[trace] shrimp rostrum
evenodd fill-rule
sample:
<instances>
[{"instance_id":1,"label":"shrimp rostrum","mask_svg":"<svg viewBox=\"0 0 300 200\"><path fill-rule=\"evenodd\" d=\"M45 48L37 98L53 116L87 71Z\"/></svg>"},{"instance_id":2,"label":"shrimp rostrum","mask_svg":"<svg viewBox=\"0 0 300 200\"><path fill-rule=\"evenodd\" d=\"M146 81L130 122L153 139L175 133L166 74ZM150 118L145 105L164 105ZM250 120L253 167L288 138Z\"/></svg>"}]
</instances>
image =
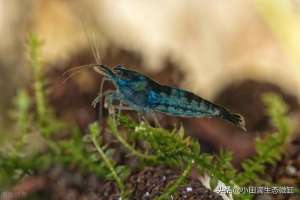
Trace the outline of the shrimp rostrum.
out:
<instances>
[{"instance_id":1,"label":"shrimp rostrum","mask_svg":"<svg viewBox=\"0 0 300 200\"><path fill-rule=\"evenodd\" d=\"M163 85L136 71L131 70L119 65L111 69L103 65L95 65L94 69L105 76L105 80L111 81L115 86L117 90L105 92L96 98L93 103L96 104L99 100L101 96L105 96L105 103L108 107L113 106L113 102L117 101L121 102L119 108L122 109L121 103L127 105L127 107L140 113L153 113L157 112L173 116L184 117L191 117L200 118L204 117L209 118L218 118L231 123L246 131L244 118L240 114L233 113L221 106L204 99L191 92L181 89Z\"/></svg>"}]
</instances>

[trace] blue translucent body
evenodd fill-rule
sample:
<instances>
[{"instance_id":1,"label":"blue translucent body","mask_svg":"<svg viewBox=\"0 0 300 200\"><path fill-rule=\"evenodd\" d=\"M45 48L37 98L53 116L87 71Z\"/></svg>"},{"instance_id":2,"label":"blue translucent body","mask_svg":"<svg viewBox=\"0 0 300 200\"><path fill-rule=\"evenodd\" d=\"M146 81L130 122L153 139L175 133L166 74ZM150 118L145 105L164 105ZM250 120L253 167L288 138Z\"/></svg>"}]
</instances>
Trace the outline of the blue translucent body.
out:
<instances>
[{"instance_id":1,"label":"blue translucent body","mask_svg":"<svg viewBox=\"0 0 300 200\"><path fill-rule=\"evenodd\" d=\"M112 70L102 65L98 65L99 69L105 74L107 78L113 82L116 87L116 91L109 97L109 103L111 105L113 100L118 100L126 104L133 109L139 112L159 112L173 116L190 117L215 117L224 119L244 128L244 122L242 116L230 112L221 106L212 103L190 92L185 90L164 85L158 83L146 76L138 72L126 68L122 66L117 66Z\"/></svg>"}]
</instances>

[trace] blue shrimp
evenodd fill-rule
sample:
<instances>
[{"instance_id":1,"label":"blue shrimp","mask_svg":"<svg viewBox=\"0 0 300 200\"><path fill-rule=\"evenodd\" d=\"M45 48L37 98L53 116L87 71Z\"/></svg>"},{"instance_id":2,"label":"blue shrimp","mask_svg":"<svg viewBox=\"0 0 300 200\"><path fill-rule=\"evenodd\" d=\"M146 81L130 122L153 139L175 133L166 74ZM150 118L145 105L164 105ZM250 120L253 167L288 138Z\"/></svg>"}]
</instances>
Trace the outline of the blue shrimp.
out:
<instances>
[{"instance_id":1,"label":"blue shrimp","mask_svg":"<svg viewBox=\"0 0 300 200\"><path fill-rule=\"evenodd\" d=\"M163 85L136 71L130 70L120 65L117 66L111 69L103 65L95 65L94 69L105 76L105 80L110 80L116 88L116 90L106 92L100 95L105 97L105 103L108 107L112 105L114 101L118 101L124 103L129 106L127 108L132 109L140 113L153 113L158 112L172 116L185 117L195 117L218 118L229 122L246 131L244 118L240 114L233 113L221 106L217 105L202 98L189 91L164 85ZM93 101L94 106L99 100L100 96L99 96ZM118 109L126 108L121 106Z\"/></svg>"}]
</instances>

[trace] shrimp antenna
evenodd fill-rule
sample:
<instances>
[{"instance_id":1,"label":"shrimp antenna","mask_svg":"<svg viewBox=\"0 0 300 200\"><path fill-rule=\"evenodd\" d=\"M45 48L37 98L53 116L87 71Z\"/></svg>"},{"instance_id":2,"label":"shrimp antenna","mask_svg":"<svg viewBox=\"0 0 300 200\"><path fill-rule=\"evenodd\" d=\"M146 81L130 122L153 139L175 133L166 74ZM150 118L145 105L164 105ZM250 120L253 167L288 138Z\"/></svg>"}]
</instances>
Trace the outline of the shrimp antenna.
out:
<instances>
[{"instance_id":1,"label":"shrimp antenna","mask_svg":"<svg viewBox=\"0 0 300 200\"><path fill-rule=\"evenodd\" d=\"M90 65L85 65L74 67L70 69L69 69L63 73L64 74L62 75L67 77L63 80L63 84L64 83L71 78L83 70L89 69L94 67L96 65L94 64L88 64Z\"/></svg>"},{"instance_id":2,"label":"shrimp antenna","mask_svg":"<svg viewBox=\"0 0 300 200\"><path fill-rule=\"evenodd\" d=\"M86 24L81 18L80 23L81 21L81 25L83 28L85 36L86 34L87 41L89 45L90 51L91 51L94 58L97 64L101 64L102 62L101 53L99 48L98 47L100 46L95 33L94 31L89 34L87 27L86 29Z\"/></svg>"},{"instance_id":3,"label":"shrimp antenna","mask_svg":"<svg viewBox=\"0 0 300 200\"><path fill-rule=\"evenodd\" d=\"M91 33L93 34L89 34L87 30L86 24L81 18L80 22L82 27L83 27L84 33L86 37L88 44L90 50L96 62L96 64L91 64L74 67L64 72L63 75L68 76L64 79L64 83L68 80L80 72L80 71L94 67L97 64L101 64L102 62L100 49L98 48L99 44L98 40L97 40L94 32Z\"/></svg>"}]
</instances>

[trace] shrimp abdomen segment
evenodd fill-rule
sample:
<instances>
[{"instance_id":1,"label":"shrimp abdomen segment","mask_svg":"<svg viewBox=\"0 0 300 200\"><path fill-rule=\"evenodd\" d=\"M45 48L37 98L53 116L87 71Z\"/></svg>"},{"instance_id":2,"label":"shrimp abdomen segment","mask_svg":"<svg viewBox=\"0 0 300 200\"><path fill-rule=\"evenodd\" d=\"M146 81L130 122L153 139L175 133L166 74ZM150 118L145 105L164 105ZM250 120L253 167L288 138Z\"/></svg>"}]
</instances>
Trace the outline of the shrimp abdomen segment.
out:
<instances>
[{"instance_id":1,"label":"shrimp abdomen segment","mask_svg":"<svg viewBox=\"0 0 300 200\"><path fill-rule=\"evenodd\" d=\"M152 108L156 111L176 116L191 117L208 117L219 116L220 112L217 106L205 100L190 92L183 90L165 86L160 87L162 88L155 90L149 92L150 99L155 106Z\"/></svg>"},{"instance_id":2,"label":"shrimp abdomen segment","mask_svg":"<svg viewBox=\"0 0 300 200\"><path fill-rule=\"evenodd\" d=\"M166 86L161 86L154 89L150 91L148 97L150 101L153 105L153 110L174 116L187 117L206 117L210 118L213 117L223 119L237 126L243 128L241 129L246 130L245 126L245 122L244 118L240 115L229 111L223 107L212 103L192 93L185 90L170 87Z\"/></svg>"}]
</instances>

